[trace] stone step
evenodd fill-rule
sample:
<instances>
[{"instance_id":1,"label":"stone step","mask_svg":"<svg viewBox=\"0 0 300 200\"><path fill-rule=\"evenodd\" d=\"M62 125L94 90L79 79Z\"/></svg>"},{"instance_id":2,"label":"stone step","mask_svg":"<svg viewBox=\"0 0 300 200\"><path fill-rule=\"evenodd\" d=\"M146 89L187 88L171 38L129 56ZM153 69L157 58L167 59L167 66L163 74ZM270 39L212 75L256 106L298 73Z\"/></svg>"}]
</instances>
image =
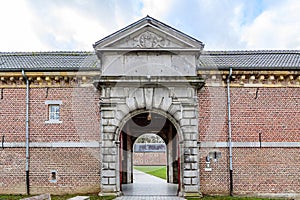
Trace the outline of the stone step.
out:
<instances>
[{"instance_id":1,"label":"stone step","mask_svg":"<svg viewBox=\"0 0 300 200\"><path fill-rule=\"evenodd\" d=\"M90 200L90 197L88 196L77 196L75 197L67 199L69 200Z\"/></svg>"},{"instance_id":2,"label":"stone step","mask_svg":"<svg viewBox=\"0 0 300 200\"><path fill-rule=\"evenodd\" d=\"M43 195L34 196L26 198L20 199L23 200L51 200L51 198L50 194L41 194Z\"/></svg>"}]
</instances>

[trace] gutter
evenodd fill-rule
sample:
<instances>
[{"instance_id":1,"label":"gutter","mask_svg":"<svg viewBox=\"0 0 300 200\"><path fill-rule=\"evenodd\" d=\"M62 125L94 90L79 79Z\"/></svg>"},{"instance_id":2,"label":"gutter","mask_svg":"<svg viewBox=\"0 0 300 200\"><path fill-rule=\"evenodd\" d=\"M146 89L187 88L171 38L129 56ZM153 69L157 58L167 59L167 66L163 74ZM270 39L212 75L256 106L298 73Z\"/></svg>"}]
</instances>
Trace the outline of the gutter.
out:
<instances>
[{"instance_id":1,"label":"gutter","mask_svg":"<svg viewBox=\"0 0 300 200\"><path fill-rule=\"evenodd\" d=\"M26 75L25 74L24 70L22 68L22 75L26 82L26 119L25 124L26 140L25 144L26 148L26 190L28 196L30 194L30 190L29 173L29 163L30 159L29 154L29 81Z\"/></svg>"},{"instance_id":2,"label":"gutter","mask_svg":"<svg viewBox=\"0 0 300 200\"><path fill-rule=\"evenodd\" d=\"M230 91L230 82L232 75L232 69L230 66L229 70L229 74L227 78L227 98L228 116L228 138L229 156L229 170L230 190L230 196L233 196L233 174L232 157L232 141L231 124L231 108Z\"/></svg>"}]
</instances>

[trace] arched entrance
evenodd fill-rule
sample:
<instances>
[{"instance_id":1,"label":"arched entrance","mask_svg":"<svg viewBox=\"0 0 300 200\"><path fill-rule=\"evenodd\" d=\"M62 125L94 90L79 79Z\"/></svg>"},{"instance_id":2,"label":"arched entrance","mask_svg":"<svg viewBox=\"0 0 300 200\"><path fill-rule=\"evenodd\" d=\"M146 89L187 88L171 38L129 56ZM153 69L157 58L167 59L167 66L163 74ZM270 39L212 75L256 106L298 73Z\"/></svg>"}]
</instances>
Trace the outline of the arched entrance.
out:
<instances>
[{"instance_id":1,"label":"arched entrance","mask_svg":"<svg viewBox=\"0 0 300 200\"><path fill-rule=\"evenodd\" d=\"M137 114L131 114L131 118L125 123L120 132L119 138L120 142L119 150L120 162L120 188L122 191L122 184L128 184L133 183L134 176L133 169L133 146L136 139L140 136L144 134L149 133L155 134L161 137L164 141L167 147L166 158L167 156L167 182L169 183L178 184L178 188L177 191L179 192L181 188L180 185L180 170L182 166L180 160L180 142L182 139L175 126L166 116L162 115L157 111L138 111Z\"/></svg>"},{"instance_id":2,"label":"arched entrance","mask_svg":"<svg viewBox=\"0 0 300 200\"><path fill-rule=\"evenodd\" d=\"M148 132L156 132L165 138L170 153L168 153L169 158L168 171L169 182L174 183L178 182L179 191L178 195L183 196L188 195L199 196L199 170L198 155L199 151L197 142L198 138L198 122L197 118L198 114L198 103L195 97L197 87L184 79L169 77L164 80L163 85L153 84L149 84L147 77L130 77L126 78L122 77L122 79L113 79L111 82L99 80L99 84L102 88L101 111L101 159L102 163L101 178L101 194L106 195L122 195L122 183L132 183L132 145L137 137L141 134ZM120 147L126 151L119 152ZM151 120L147 119L151 116Z\"/></svg>"}]
</instances>

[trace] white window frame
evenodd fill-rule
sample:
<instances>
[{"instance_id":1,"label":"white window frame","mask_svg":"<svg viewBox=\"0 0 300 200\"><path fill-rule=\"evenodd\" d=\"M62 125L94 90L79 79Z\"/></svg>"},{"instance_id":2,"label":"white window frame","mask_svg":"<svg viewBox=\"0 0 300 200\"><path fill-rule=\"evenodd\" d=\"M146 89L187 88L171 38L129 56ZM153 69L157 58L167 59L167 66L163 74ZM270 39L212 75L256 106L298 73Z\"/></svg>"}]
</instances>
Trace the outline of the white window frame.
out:
<instances>
[{"instance_id":1,"label":"white window frame","mask_svg":"<svg viewBox=\"0 0 300 200\"><path fill-rule=\"evenodd\" d=\"M49 181L52 183L57 183L57 170L51 170L50 172L50 176L51 176Z\"/></svg>"},{"instance_id":2,"label":"white window frame","mask_svg":"<svg viewBox=\"0 0 300 200\"><path fill-rule=\"evenodd\" d=\"M60 100L46 100L45 103L48 107L48 111L47 109L48 115L48 120L44 122L47 123L53 124L58 123L62 123L61 119L60 121L61 117L61 109L62 101ZM53 106L59 106L58 119L51 119L51 113L52 115L51 108Z\"/></svg>"}]
</instances>

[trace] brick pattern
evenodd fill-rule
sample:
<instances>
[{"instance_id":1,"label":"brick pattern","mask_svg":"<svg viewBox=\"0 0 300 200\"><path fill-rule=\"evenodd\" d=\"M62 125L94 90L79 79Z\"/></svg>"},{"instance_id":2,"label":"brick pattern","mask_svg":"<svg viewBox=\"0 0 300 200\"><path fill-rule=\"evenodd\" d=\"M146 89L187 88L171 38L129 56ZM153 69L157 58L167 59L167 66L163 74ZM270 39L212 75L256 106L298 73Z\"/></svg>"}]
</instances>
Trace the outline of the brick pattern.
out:
<instances>
[{"instance_id":1,"label":"brick pattern","mask_svg":"<svg viewBox=\"0 0 300 200\"><path fill-rule=\"evenodd\" d=\"M300 191L299 169L300 167L299 152L299 148L233 148L233 190L235 195L253 195L261 193L294 193ZM217 150L222 153L222 157L215 162L211 160L211 165L212 171L205 171L205 158L200 159L200 184L201 191L205 194L214 194L229 195L229 178L228 157L228 153L227 149L221 148ZM201 153L204 153L202 149Z\"/></svg>"},{"instance_id":2,"label":"brick pattern","mask_svg":"<svg viewBox=\"0 0 300 200\"><path fill-rule=\"evenodd\" d=\"M300 94L298 88L243 88L231 88L231 108L232 130L233 142L259 142L259 134L261 134L261 142L300 142L300 136L299 132L300 128L300 124L297 122L300 117ZM212 141L216 142L221 141L226 142L228 137L227 128L227 93L225 92L225 88L215 87L203 87L198 94L199 102L199 140L203 142Z\"/></svg>"},{"instance_id":3,"label":"brick pattern","mask_svg":"<svg viewBox=\"0 0 300 200\"><path fill-rule=\"evenodd\" d=\"M156 165L166 165L166 152L145 152L147 153L141 152L135 152L133 156L133 164L136 165L147 165L151 166Z\"/></svg>"},{"instance_id":4,"label":"brick pattern","mask_svg":"<svg viewBox=\"0 0 300 200\"><path fill-rule=\"evenodd\" d=\"M232 102L232 122L233 140L238 142L249 141L259 141L259 134L261 134L261 138L263 142L300 142L300 136L299 132L300 128L300 123L296 123L300 118L300 93L298 88L232 88L231 98Z\"/></svg>"},{"instance_id":5,"label":"brick pattern","mask_svg":"<svg viewBox=\"0 0 300 200\"><path fill-rule=\"evenodd\" d=\"M227 133L226 135L227 129L227 92L225 88L217 87L204 87L198 92L199 108L199 141L204 142L219 142L227 140Z\"/></svg>"},{"instance_id":6,"label":"brick pattern","mask_svg":"<svg viewBox=\"0 0 300 200\"><path fill-rule=\"evenodd\" d=\"M3 148L5 149L0 149L0 193L3 194L22 194L26 193L25 174L25 149L23 148L8 148L10 149Z\"/></svg>"},{"instance_id":7,"label":"brick pattern","mask_svg":"<svg viewBox=\"0 0 300 200\"><path fill-rule=\"evenodd\" d=\"M49 148L35 148L31 150L30 177L31 184L30 185L32 194L49 193L53 194L84 193L96 193L100 191L100 166L99 161L100 153L100 149L96 148L57 148L53 149ZM56 182L51 182L51 171L56 170Z\"/></svg>"},{"instance_id":8,"label":"brick pattern","mask_svg":"<svg viewBox=\"0 0 300 200\"><path fill-rule=\"evenodd\" d=\"M204 148L206 149L200 149L200 156L203 156L199 159L200 177L200 191L204 194L216 194L225 195L229 194L229 178L228 157L228 153L227 149L210 149ZM220 152L221 152L221 158L216 161L217 162L212 161L210 162L210 166L212 170L213 171L205 171L206 164L206 160L205 157L209 152L210 151L214 151L216 150Z\"/></svg>"},{"instance_id":9,"label":"brick pattern","mask_svg":"<svg viewBox=\"0 0 300 200\"><path fill-rule=\"evenodd\" d=\"M26 90L22 89L3 89L3 97L0 101L0 108L1 112L0 117L0 137L4 136L4 141L7 142L20 142L25 141L25 111L26 113L25 106Z\"/></svg>"},{"instance_id":10,"label":"brick pattern","mask_svg":"<svg viewBox=\"0 0 300 200\"><path fill-rule=\"evenodd\" d=\"M31 88L30 93L30 142L57 142L100 141L99 93L92 87L79 88ZM259 142L259 133L263 142L300 142L300 137L299 133L300 127L299 123L300 113L299 103L300 95L297 88L257 88L231 87L232 129L233 142ZM54 194L96 192L100 190L100 175L101 171L100 148L30 148L30 188L32 193L50 192ZM300 189L299 170L300 166L299 153L299 148L233 148L233 164L234 194L282 193L299 193ZM227 142L227 99L226 88L220 87L204 87L198 92L199 108L199 141L204 142ZM229 194L228 148L201 148L199 152L200 180L200 190L205 194ZM5 142L25 142L25 88L4 88L3 97L0 101L1 110L0 121L0 136L4 136ZM25 176L25 148L2 148L0 152L0 193L26 193ZM44 122L48 119L46 100L61 100L61 124L48 124ZM212 171L205 171L205 158L210 151L221 151L221 156L216 162L211 161ZM57 183L50 182L51 170L57 170ZM147 159L153 161L158 159Z\"/></svg>"},{"instance_id":11,"label":"brick pattern","mask_svg":"<svg viewBox=\"0 0 300 200\"><path fill-rule=\"evenodd\" d=\"M31 142L45 142L68 141L100 141L100 135L99 130L100 130L99 107L98 103L99 99L98 92L94 91L94 88L90 87L91 88L51 88L31 89L30 98L31 96L30 107L30 126ZM61 100L62 102L60 110L60 118L61 124L53 124L45 123L48 119L48 105L44 104L46 100Z\"/></svg>"},{"instance_id":12,"label":"brick pattern","mask_svg":"<svg viewBox=\"0 0 300 200\"><path fill-rule=\"evenodd\" d=\"M99 92L92 86L88 87L80 87L72 88L68 87L60 88L30 88L30 94L29 121L30 142L100 142L100 136ZM100 148L30 148L30 188L31 194L50 193L54 194L100 192ZM8 88L3 90L3 95L0 101L1 112L0 119L0 137L4 136L4 142L21 142L25 143L25 122L26 90L17 88ZM7 148L4 146L0 151L1 156L0 161L0 193L8 194L13 193L22 194L26 193L25 168L25 148ZM53 124L45 123L48 119L48 107L45 103L46 100L62 100L60 118L63 123ZM50 182L51 174L51 170L57 171L57 183Z\"/></svg>"},{"instance_id":13,"label":"brick pattern","mask_svg":"<svg viewBox=\"0 0 300 200\"><path fill-rule=\"evenodd\" d=\"M241 148L234 151L234 161L233 159L234 167L234 190L236 194L271 193L300 193L300 177L299 173L300 165L299 148Z\"/></svg>"},{"instance_id":14,"label":"brick pattern","mask_svg":"<svg viewBox=\"0 0 300 200\"><path fill-rule=\"evenodd\" d=\"M262 142L300 142L300 137L299 133L300 127L298 122L300 117L300 107L299 103L300 95L298 88L258 88L232 87L231 93L232 142L259 142L259 135L260 133ZM233 186L235 194L252 195L263 193L300 193L299 167L300 163L299 156L300 148L233 148ZM199 104L199 138L201 142L213 141L214 142L227 142L228 133L227 126L227 99L226 88L220 87L204 87L198 92ZM200 148L200 190L205 194L229 194L229 169L228 148ZM206 162L205 158L211 150L221 152L221 157L215 162L211 160L211 165L212 171L205 171Z\"/></svg>"}]
</instances>

